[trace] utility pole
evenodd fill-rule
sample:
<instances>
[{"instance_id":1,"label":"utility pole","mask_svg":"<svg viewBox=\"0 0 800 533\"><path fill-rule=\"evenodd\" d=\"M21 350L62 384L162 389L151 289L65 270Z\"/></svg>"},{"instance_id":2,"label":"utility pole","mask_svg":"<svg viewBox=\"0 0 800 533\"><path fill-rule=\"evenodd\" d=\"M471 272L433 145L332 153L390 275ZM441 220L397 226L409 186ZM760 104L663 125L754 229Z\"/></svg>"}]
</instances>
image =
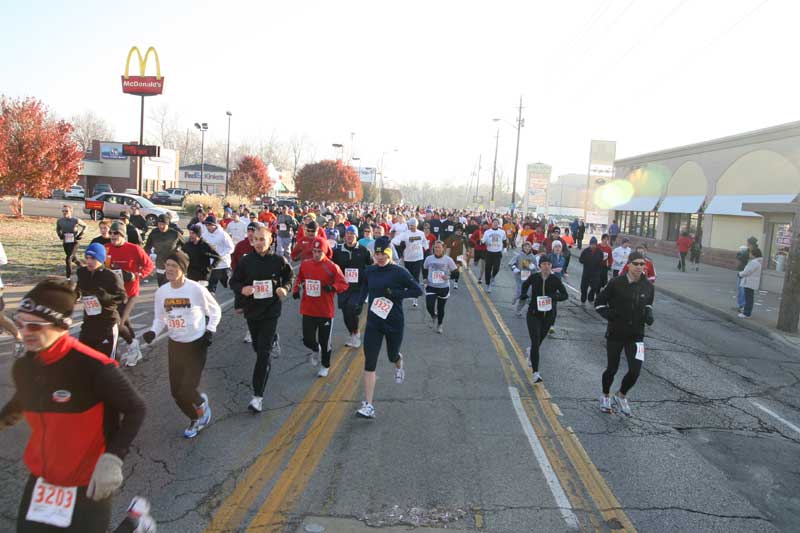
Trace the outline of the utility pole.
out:
<instances>
[{"instance_id":1,"label":"utility pole","mask_svg":"<svg viewBox=\"0 0 800 533\"><path fill-rule=\"evenodd\" d=\"M492 173L492 183L490 204L493 208L495 199L495 189L496 169L496 165L498 152L499 142L499 126L498 124L496 135L496 142Z\"/></svg>"},{"instance_id":2,"label":"utility pole","mask_svg":"<svg viewBox=\"0 0 800 533\"><path fill-rule=\"evenodd\" d=\"M228 192L229 170L230 146L230 134L231 118L232 114L230 111L226 111L226 115L228 116L228 129L227 136L226 159L226 167L225 190L225 195L227 198Z\"/></svg>"},{"instance_id":3,"label":"utility pole","mask_svg":"<svg viewBox=\"0 0 800 533\"><path fill-rule=\"evenodd\" d=\"M516 205L516 194L517 172L521 128L524 124L521 114L523 108L522 103L522 95L521 95L518 109L517 132L515 159L514 168L512 190L512 208L511 213L513 216Z\"/></svg>"}]
</instances>

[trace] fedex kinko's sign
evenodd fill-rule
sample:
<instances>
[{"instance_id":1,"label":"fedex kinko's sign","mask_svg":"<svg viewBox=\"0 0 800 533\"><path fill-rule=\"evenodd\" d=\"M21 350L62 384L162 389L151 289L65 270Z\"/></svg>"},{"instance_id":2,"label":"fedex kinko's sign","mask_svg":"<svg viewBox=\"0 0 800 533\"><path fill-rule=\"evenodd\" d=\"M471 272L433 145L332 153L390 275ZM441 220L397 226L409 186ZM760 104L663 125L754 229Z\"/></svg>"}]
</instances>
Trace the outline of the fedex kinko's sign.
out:
<instances>
[{"instance_id":1,"label":"fedex kinko's sign","mask_svg":"<svg viewBox=\"0 0 800 533\"><path fill-rule=\"evenodd\" d=\"M161 74L159 57L156 51L153 47L149 47L143 58L137 46L133 46L129 52L126 63L124 75L122 77L122 88L124 93L142 96L162 95L164 84L164 78ZM156 76L146 76L145 74L148 58L152 52L156 65ZM139 76L129 75L130 62L135 52L138 60Z\"/></svg>"}]
</instances>

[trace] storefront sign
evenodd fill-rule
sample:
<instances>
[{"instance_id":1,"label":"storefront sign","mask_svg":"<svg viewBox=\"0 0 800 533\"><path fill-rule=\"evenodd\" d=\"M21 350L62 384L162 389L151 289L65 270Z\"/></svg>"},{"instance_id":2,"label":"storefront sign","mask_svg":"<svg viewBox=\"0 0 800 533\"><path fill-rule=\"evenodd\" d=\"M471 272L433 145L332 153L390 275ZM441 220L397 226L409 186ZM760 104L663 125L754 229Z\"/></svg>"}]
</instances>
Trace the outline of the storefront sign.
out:
<instances>
[{"instance_id":1,"label":"storefront sign","mask_svg":"<svg viewBox=\"0 0 800 533\"><path fill-rule=\"evenodd\" d=\"M137 46L133 46L129 52L126 63L124 75L122 77L122 85L123 93L144 96L160 95L163 91L164 85L164 78L161 74L159 57L156 51L153 47L149 47L143 58ZM152 52L156 65L156 76L145 76L147 61ZM138 59L139 76L133 76L129 75L130 62L135 52Z\"/></svg>"}]
</instances>

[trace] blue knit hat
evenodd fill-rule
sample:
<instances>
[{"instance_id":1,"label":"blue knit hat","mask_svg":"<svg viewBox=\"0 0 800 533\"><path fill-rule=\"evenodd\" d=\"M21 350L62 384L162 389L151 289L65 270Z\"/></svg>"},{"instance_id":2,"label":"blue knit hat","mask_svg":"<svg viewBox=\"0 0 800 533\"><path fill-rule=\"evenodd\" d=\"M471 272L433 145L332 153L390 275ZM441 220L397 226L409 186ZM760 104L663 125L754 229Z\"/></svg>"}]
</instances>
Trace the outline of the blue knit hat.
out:
<instances>
[{"instance_id":1,"label":"blue knit hat","mask_svg":"<svg viewBox=\"0 0 800 533\"><path fill-rule=\"evenodd\" d=\"M358 234L358 229L356 226L352 225L348 226L347 226L345 230L345 233L354 233L357 238Z\"/></svg>"},{"instance_id":2,"label":"blue knit hat","mask_svg":"<svg viewBox=\"0 0 800 533\"><path fill-rule=\"evenodd\" d=\"M104 263L106 258L106 249L102 244L98 243L91 243L85 251L85 256L94 258L101 263Z\"/></svg>"}]
</instances>

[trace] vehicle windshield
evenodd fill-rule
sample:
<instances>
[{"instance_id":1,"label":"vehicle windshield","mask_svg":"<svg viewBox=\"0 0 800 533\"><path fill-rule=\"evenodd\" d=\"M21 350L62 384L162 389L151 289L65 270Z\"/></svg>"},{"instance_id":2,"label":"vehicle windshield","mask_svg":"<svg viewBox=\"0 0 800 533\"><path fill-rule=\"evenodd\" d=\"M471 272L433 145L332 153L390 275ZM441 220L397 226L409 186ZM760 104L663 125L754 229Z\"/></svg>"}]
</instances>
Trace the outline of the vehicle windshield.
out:
<instances>
[{"instance_id":1,"label":"vehicle windshield","mask_svg":"<svg viewBox=\"0 0 800 533\"><path fill-rule=\"evenodd\" d=\"M155 204L154 204L147 199L143 197L136 195L131 195L131 197L135 199L143 208L152 208L156 207Z\"/></svg>"}]
</instances>

